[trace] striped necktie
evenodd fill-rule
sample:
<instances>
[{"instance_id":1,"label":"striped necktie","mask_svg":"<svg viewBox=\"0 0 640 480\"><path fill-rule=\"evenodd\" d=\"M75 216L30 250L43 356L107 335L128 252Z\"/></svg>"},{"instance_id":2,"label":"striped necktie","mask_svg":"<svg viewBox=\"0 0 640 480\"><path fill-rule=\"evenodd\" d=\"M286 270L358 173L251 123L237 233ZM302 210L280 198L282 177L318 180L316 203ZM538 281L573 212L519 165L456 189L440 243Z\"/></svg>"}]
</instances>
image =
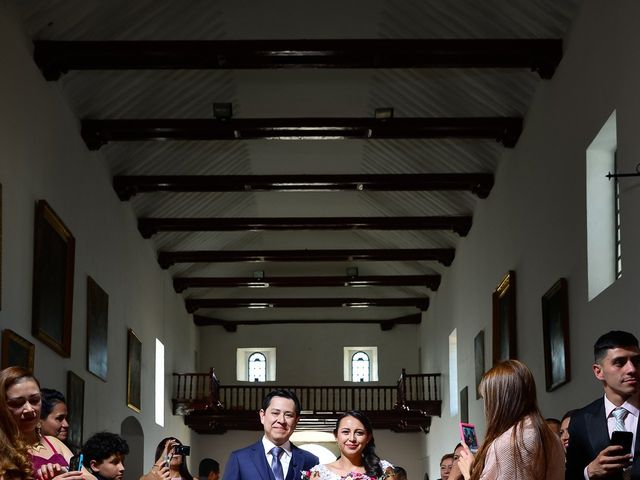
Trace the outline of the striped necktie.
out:
<instances>
[{"instance_id":1,"label":"striped necktie","mask_svg":"<svg viewBox=\"0 0 640 480\"><path fill-rule=\"evenodd\" d=\"M625 425L625 419L629 412L623 407L618 407L611 412L611 413L615 420L615 424L614 431L627 431Z\"/></svg>"}]
</instances>

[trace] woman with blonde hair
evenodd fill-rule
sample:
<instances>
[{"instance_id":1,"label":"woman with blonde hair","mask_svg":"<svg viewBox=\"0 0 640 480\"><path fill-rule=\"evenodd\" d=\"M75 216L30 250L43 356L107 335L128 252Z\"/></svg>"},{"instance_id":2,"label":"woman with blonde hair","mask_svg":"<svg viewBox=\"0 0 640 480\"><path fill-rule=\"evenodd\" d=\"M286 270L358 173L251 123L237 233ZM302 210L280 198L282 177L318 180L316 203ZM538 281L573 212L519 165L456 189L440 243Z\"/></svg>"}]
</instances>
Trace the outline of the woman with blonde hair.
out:
<instances>
[{"instance_id":1,"label":"woman with blonde hair","mask_svg":"<svg viewBox=\"0 0 640 480\"><path fill-rule=\"evenodd\" d=\"M484 375L479 387L480 393L484 399L486 423L486 437L475 458L466 446L460 454L459 465L465 479L477 480L494 479L525 480L564 480L564 452L559 438L549 428L537 405L536 388L532 373L527 366L516 360L509 360L497 364Z\"/></svg>"}]
</instances>

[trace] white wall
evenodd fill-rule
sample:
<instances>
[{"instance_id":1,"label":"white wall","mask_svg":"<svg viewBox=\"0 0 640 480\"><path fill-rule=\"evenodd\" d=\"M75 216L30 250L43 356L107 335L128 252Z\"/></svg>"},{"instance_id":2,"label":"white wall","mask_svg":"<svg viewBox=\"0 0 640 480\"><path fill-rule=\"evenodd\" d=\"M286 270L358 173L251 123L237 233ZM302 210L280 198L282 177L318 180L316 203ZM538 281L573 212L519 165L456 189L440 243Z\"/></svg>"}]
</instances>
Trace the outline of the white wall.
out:
<instances>
[{"instance_id":1,"label":"white wall","mask_svg":"<svg viewBox=\"0 0 640 480\"><path fill-rule=\"evenodd\" d=\"M23 30L18 15L2 0L0 6L0 57L2 61L0 80L0 181L3 187L2 292L1 328L10 328L36 345L35 373L43 385L66 392L66 370L72 370L85 380L84 438L99 430L120 431L120 423L126 416L135 415L145 431L145 464L151 465L155 444L168 433L189 442L191 434L180 418L171 416L171 372L194 369L195 327L186 312L181 298L173 290L169 276L159 268L151 243L142 239L136 227L136 219L129 205L118 200L112 188L110 175L99 153L90 153L79 136L79 122L69 110L57 84L46 82L32 60L32 47ZM76 238L72 354L70 359L64 359L30 335L33 255L33 233L35 202L44 198L62 219ZM108 381L104 383L86 371L86 276L91 275L109 295L109 328L108 332L109 362ZM142 414L135 413L126 406L126 348L128 327L133 328L142 342ZM166 345L166 429L158 428L154 422L154 337L160 338Z\"/></svg>"},{"instance_id":2,"label":"white wall","mask_svg":"<svg viewBox=\"0 0 640 480\"><path fill-rule=\"evenodd\" d=\"M473 339L481 329L485 330L485 363L490 366L491 338L491 293L507 270L515 270L517 277L518 356L535 372L539 402L544 415L560 417L567 409L582 406L602 393L591 372L592 346L598 336L613 328L638 333L637 285L640 272L640 225L637 218L640 201L640 178L621 179L623 277L589 303L587 290L585 150L614 109L618 112L618 151L621 171L633 171L640 158L640 138L636 131L640 123L640 98L637 87L640 83L640 50L630 47L640 42L640 37L635 20L640 14L640 4L633 1L605 2L586 0L565 44L564 58L552 80L541 83L526 118L524 131L515 149L504 154L497 173L495 186L488 199L479 203L470 235L460 242L455 261L445 276L422 325L423 360L426 370L448 372L447 337L453 328L458 327L459 389L470 386L470 420L480 424L480 437L485 433L482 403L475 400ZM551 393L545 392L542 334L541 297L560 276L568 279L571 347L571 382ZM438 459L458 442L457 418L448 416L448 393L444 393L443 418L434 420L426 451L430 459L429 472L432 478L438 478Z\"/></svg>"},{"instance_id":3,"label":"white wall","mask_svg":"<svg viewBox=\"0 0 640 480\"><path fill-rule=\"evenodd\" d=\"M236 349L243 347L275 347L277 360L276 385L345 385L343 377L343 346L378 346L379 380L375 385L395 385L404 367L408 373L418 373L417 327L413 325L399 325L388 331L382 332L379 326L372 324L359 326L351 324L322 325L318 324L308 325L292 324L282 325L239 326L237 332L228 333L221 326L200 327L200 371L206 371L213 366L222 385L236 384Z\"/></svg>"}]
</instances>

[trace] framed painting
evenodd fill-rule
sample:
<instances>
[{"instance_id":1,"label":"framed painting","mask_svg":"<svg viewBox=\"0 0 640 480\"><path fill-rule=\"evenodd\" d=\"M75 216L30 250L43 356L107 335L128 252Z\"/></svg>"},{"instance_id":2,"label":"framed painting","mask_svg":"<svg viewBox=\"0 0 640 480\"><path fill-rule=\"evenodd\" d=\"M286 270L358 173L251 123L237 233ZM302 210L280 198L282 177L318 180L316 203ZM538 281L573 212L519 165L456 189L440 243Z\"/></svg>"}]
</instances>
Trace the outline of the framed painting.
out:
<instances>
[{"instance_id":1,"label":"framed painting","mask_svg":"<svg viewBox=\"0 0 640 480\"><path fill-rule=\"evenodd\" d=\"M74 269L75 238L45 200L39 200L36 206L34 244L34 257L32 311L32 334L63 357L71 357L71 337Z\"/></svg>"},{"instance_id":2,"label":"framed painting","mask_svg":"<svg viewBox=\"0 0 640 480\"><path fill-rule=\"evenodd\" d=\"M35 345L9 329L2 330L2 349L0 370L12 366L19 366L27 369L33 373L34 363Z\"/></svg>"},{"instance_id":3,"label":"framed painting","mask_svg":"<svg viewBox=\"0 0 640 480\"><path fill-rule=\"evenodd\" d=\"M468 398L469 398L468 393L468 386L465 386L460 392L459 407L460 405L460 422L464 423L468 423L469 421Z\"/></svg>"},{"instance_id":4,"label":"framed painting","mask_svg":"<svg viewBox=\"0 0 640 480\"><path fill-rule=\"evenodd\" d=\"M67 379L67 394L66 398L67 402L69 429L68 442L71 446L79 449L83 443L83 426L84 404L84 380L73 372L68 370Z\"/></svg>"},{"instance_id":5,"label":"framed painting","mask_svg":"<svg viewBox=\"0 0 640 480\"><path fill-rule=\"evenodd\" d=\"M485 360L484 337L484 330L481 330L476 336L474 340L474 347L475 369L475 383L476 399L480 399L479 386L480 382L485 371Z\"/></svg>"},{"instance_id":6,"label":"framed painting","mask_svg":"<svg viewBox=\"0 0 640 480\"><path fill-rule=\"evenodd\" d=\"M108 294L96 283L94 279L89 276L87 278L87 370L105 382L107 381L108 367Z\"/></svg>"},{"instance_id":7,"label":"framed painting","mask_svg":"<svg viewBox=\"0 0 640 480\"><path fill-rule=\"evenodd\" d=\"M570 381L570 352L568 298L568 285L566 279L561 278L542 296L543 335L545 366L546 390L552 391Z\"/></svg>"},{"instance_id":8,"label":"framed painting","mask_svg":"<svg viewBox=\"0 0 640 480\"><path fill-rule=\"evenodd\" d=\"M517 358L516 308L516 279L514 271L509 271L503 278L493 293L492 303L493 309L493 364L506 360Z\"/></svg>"},{"instance_id":9,"label":"framed painting","mask_svg":"<svg viewBox=\"0 0 640 480\"><path fill-rule=\"evenodd\" d=\"M141 410L141 362L142 344L132 329L128 329L127 368L127 406L139 413Z\"/></svg>"}]
</instances>

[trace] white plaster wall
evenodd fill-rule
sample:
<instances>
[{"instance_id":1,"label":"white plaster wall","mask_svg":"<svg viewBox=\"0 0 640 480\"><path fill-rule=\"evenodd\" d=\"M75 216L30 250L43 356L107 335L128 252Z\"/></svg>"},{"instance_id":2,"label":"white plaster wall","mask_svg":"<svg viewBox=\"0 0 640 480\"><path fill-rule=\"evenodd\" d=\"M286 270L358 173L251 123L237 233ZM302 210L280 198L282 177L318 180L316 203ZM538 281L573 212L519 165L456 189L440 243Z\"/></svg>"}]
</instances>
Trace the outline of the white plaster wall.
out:
<instances>
[{"instance_id":1,"label":"white plaster wall","mask_svg":"<svg viewBox=\"0 0 640 480\"><path fill-rule=\"evenodd\" d=\"M159 268L151 243L142 239L136 227L136 219L129 205L118 200L111 186L111 179L100 153L90 153L79 136L79 122L69 110L56 83L47 83L31 59L31 43L25 36L18 16L5 1L0 1L0 179L3 187L2 292L1 328L11 328L36 345L35 372L43 385L66 392L66 372L71 369L85 380L84 438L99 430L120 431L120 423L126 416L135 415L145 432L145 464L151 465L156 443L167 434L176 435L188 444L191 434L180 418L171 416L171 374L175 371L190 371L194 368L195 330L190 316L186 314L181 297L175 294L169 276ZM38 199L46 199L76 237L74 289L72 357L65 360L30 335L33 255L33 232L35 204ZM109 295L109 362L108 381L104 383L86 371L86 276L90 274ZM134 330L143 343L142 360L142 413L135 413L126 406L126 347L128 326ZM156 336L165 343L166 351L166 388L165 429L156 426L154 420L154 346Z\"/></svg>"},{"instance_id":2,"label":"white plaster wall","mask_svg":"<svg viewBox=\"0 0 640 480\"><path fill-rule=\"evenodd\" d=\"M417 327L413 325L399 325L384 333L378 325L355 325L351 324L327 325L290 325L239 326L237 332L228 333L221 326L200 327L200 371L206 371L213 366L220 383L227 385L236 383L236 349L243 347L276 347L277 368L275 385L345 385L343 377L343 346L378 346L379 380L375 385L395 385L404 367L408 373L418 373Z\"/></svg>"},{"instance_id":3,"label":"white plaster wall","mask_svg":"<svg viewBox=\"0 0 640 480\"><path fill-rule=\"evenodd\" d=\"M611 329L624 329L639 335L637 290L640 262L637 246L640 242L640 227L637 217L640 206L640 179L621 179L623 277L589 303L587 290L585 150L614 109L618 112L618 149L621 171L632 171L640 159L640 97L636 88L640 83L640 50L634 47L640 39L636 20L640 14L640 4L630 0L611 2L586 0L565 44L564 58L552 80L541 83L525 122L525 129L515 149L505 152L497 173L495 186L488 199L478 204L471 233L460 242L454 263L445 276L421 327L423 366L430 371L448 372L447 336L454 327L458 329L458 361L459 389L467 385L474 390L473 339L481 329L485 330L485 362L489 366L491 347L491 293L507 270L515 270L517 277L518 356L533 370L538 386L538 399L544 415L560 417L567 409L582 406L602 393L591 372L592 346L598 336ZM569 287L572 381L552 393L545 392L542 334L541 297L559 277L567 277ZM442 419L434 419L426 450L431 478L438 478L438 459L458 442L457 418L449 417L448 385L443 385L444 398ZM469 419L479 424L480 438L485 430L482 405L470 391Z\"/></svg>"}]
</instances>

